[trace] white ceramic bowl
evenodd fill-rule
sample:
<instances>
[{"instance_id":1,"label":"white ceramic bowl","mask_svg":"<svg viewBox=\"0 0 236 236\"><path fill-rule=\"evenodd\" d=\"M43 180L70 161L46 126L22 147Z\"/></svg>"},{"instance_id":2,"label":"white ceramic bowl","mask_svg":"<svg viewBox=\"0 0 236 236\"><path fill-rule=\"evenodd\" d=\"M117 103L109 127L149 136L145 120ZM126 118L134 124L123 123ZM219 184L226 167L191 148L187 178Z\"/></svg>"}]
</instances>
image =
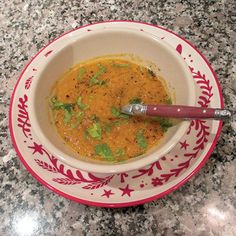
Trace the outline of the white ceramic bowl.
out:
<instances>
[{"instance_id":1,"label":"white ceramic bowl","mask_svg":"<svg viewBox=\"0 0 236 236\"><path fill-rule=\"evenodd\" d=\"M38 77L33 80L31 87L31 96L32 100L29 106L29 114L32 126L38 138L44 146L47 149L60 160L66 164L89 172L102 173L119 173L129 171L143 167L156 161L170 151L179 141L186 131L189 125L189 121L183 121L179 124L170 128L159 145L141 158L135 158L130 161L119 164L101 164L80 160L73 158L74 152L63 144L63 140L59 137L50 121L48 113L48 97L55 82L65 70L74 64L99 56L124 53L129 54L134 54L145 60L149 60L157 65L161 71L160 73L171 87L173 87L175 91L176 104L189 105L195 105L195 91L193 78L186 64L179 54L166 43L162 40L150 34L136 30L129 30L124 28L108 29L105 28L92 31L88 33L78 33L75 31L63 36L52 43L53 53L45 60L42 59L38 68Z\"/></svg>"}]
</instances>

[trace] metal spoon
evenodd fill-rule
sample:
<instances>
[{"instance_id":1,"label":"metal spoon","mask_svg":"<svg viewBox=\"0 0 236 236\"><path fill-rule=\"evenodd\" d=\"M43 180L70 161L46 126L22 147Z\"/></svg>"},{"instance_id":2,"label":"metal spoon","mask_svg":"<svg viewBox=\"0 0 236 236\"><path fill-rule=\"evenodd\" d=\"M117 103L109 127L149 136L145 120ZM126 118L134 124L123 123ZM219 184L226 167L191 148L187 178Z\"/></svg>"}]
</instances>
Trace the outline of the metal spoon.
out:
<instances>
[{"instance_id":1,"label":"metal spoon","mask_svg":"<svg viewBox=\"0 0 236 236\"><path fill-rule=\"evenodd\" d=\"M134 104L130 104L122 107L122 113L124 113L130 115L143 115L152 116L169 117L173 118L194 119L216 119L214 120L226 119L231 118L232 114L229 110L225 109L213 108L195 107L191 106L175 105L154 105Z\"/></svg>"}]
</instances>

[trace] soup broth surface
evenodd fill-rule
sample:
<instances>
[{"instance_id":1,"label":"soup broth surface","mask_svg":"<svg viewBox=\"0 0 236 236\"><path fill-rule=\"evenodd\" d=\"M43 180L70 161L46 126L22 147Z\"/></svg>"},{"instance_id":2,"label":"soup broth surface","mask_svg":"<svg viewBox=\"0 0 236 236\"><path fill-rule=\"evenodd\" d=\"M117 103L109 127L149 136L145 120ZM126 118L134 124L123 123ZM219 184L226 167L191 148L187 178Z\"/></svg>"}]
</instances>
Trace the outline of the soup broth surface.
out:
<instances>
[{"instance_id":1,"label":"soup broth surface","mask_svg":"<svg viewBox=\"0 0 236 236\"><path fill-rule=\"evenodd\" d=\"M134 62L130 60L119 58L101 57L74 66L64 73L58 80L53 88L49 103L50 103L50 114L57 131L67 145L79 154L80 158L87 158L91 160L113 163L124 161L143 154L158 143L163 136L165 131L172 125L169 120L161 118L133 117L121 113L121 107L128 104L142 103L145 104L170 104L171 100L166 88L162 82L162 79L150 69Z\"/></svg>"}]
</instances>

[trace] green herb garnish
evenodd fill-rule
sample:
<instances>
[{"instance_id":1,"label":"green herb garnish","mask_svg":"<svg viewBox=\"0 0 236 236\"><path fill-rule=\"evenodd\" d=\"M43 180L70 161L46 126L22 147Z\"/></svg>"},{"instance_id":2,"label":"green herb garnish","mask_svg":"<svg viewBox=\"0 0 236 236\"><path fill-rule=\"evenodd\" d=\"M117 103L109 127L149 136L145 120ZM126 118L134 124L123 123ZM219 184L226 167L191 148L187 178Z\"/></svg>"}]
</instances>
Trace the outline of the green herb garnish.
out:
<instances>
[{"instance_id":1,"label":"green herb garnish","mask_svg":"<svg viewBox=\"0 0 236 236\"><path fill-rule=\"evenodd\" d=\"M72 109L74 105L75 104L64 104L63 108L64 110L64 122L67 123L71 120L72 114Z\"/></svg>"},{"instance_id":2,"label":"green herb garnish","mask_svg":"<svg viewBox=\"0 0 236 236\"><path fill-rule=\"evenodd\" d=\"M107 122L104 126L104 128L105 132L110 133L112 130L112 125L108 123Z\"/></svg>"},{"instance_id":3,"label":"green herb garnish","mask_svg":"<svg viewBox=\"0 0 236 236\"><path fill-rule=\"evenodd\" d=\"M64 123L68 123L71 119L72 115L72 113L71 109L65 109L64 112Z\"/></svg>"},{"instance_id":4,"label":"green herb garnish","mask_svg":"<svg viewBox=\"0 0 236 236\"><path fill-rule=\"evenodd\" d=\"M82 103L82 98L80 95L77 99L77 105L78 105L80 109L85 110L89 108L90 107L86 104Z\"/></svg>"},{"instance_id":5,"label":"green herb garnish","mask_svg":"<svg viewBox=\"0 0 236 236\"><path fill-rule=\"evenodd\" d=\"M76 115L76 123L71 125L71 128L76 128L81 122L83 118L84 114L83 112L78 112Z\"/></svg>"},{"instance_id":6,"label":"green herb garnish","mask_svg":"<svg viewBox=\"0 0 236 236\"><path fill-rule=\"evenodd\" d=\"M139 98L133 98L129 100L129 104L142 104L142 100Z\"/></svg>"},{"instance_id":7,"label":"green herb garnish","mask_svg":"<svg viewBox=\"0 0 236 236\"><path fill-rule=\"evenodd\" d=\"M148 145L146 140L144 136L144 132L143 130L139 130L136 134L135 138L139 146L144 149L147 148L147 144Z\"/></svg>"},{"instance_id":8,"label":"green herb garnish","mask_svg":"<svg viewBox=\"0 0 236 236\"><path fill-rule=\"evenodd\" d=\"M120 113L121 114L119 110L115 107L114 106L111 108L111 112L113 116L118 117L119 117Z\"/></svg>"},{"instance_id":9,"label":"green herb garnish","mask_svg":"<svg viewBox=\"0 0 236 236\"><path fill-rule=\"evenodd\" d=\"M57 97L52 97L51 100L52 108L57 110L62 109L64 110L64 123L68 123L70 120L72 116L72 109L74 105L75 104L65 103L61 102L57 100Z\"/></svg>"},{"instance_id":10,"label":"green herb garnish","mask_svg":"<svg viewBox=\"0 0 236 236\"><path fill-rule=\"evenodd\" d=\"M82 117L83 119L84 113L85 112L78 112L76 115L77 120L81 121Z\"/></svg>"},{"instance_id":11,"label":"green herb garnish","mask_svg":"<svg viewBox=\"0 0 236 236\"><path fill-rule=\"evenodd\" d=\"M129 119L129 115L121 113L119 116L119 118L122 118Z\"/></svg>"},{"instance_id":12,"label":"green herb garnish","mask_svg":"<svg viewBox=\"0 0 236 236\"><path fill-rule=\"evenodd\" d=\"M103 75L106 71L106 69L102 64L98 64L99 69L92 77L89 82L89 86L97 85L101 85L105 84L105 81L101 80L98 80L99 77Z\"/></svg>"},{"instance_id":13,"label":"green herb garnish","mask_svg":"<svg viewBox=\"0 0 236 236\"><path fill-rule=\"evenodd\" d=\"M73 108L74 104L70 103L64 103L57 100L57 97L52 97L51 100L52 108L57 110L62 109L66 109L68 110Z\"/></svg>"},{"instance_id":14,"label":"green herb garnish","mask_svg":"<svg viewBox=\"0 0 236 236\"><path fill-rule=\"evenodd\" d=\"M101 144L97 144L95 147L95 154L103 157L107 160L109 161L113 161L114 159L112 152L109 146L105 143Z\"/></svg>"},{"instance_id":15,"label":"green herb garnish","mask_svg":"<svg viewBox=\"0 0 236 236\"><path fill-rule=\"evenodd\" d=\"M124 156L125 155L125 151L121 148L117 148L115 152L115 156L120 157Z\"/></svg>"},{"instance_id":16,"label":"green herb garnish","mask_svg":"<svg viewBox=\"0 0 236 236\"><path fill-rule=\"evenodd\" d=\"M170 120L166 118L156 117L154 118L153 119L153 120L158 122L160 125L163 131L166 132L168 129L169 128L173 126L173 125L170 121Z\"/></svg>"},{"instance_id":17,"label":"green herb garnish","mask_svg":"<svg viewBox=\"0 0 236 236\"><path fill-rule=\"evenodd\" d=\"M58 109L62 109L64 107L64 103L57 100L57 96L56 98L55 96L51 98L51 102L52 108L58 110Z\"/></svg>"},{"instance_id":18,"label":"green herb garnish","mask_svg":"<svg viewBox=\"0 0 236 236\"><path fill-rule=\"evenodd\" d=\"M89 134L87 130L85 130L83 135L85 139L88 139L89 138Z\"/></svg>"},{"instance_id":19,"label":"green herb garnish","mask_svg":"<svg viewBox=\"0 0 236 236\"><path fill-rule=\"evenodd\" d=\"M73 108L75 104L68 103L64 103L63 107L62 108L62 109L70 111L72 111Z\"/></svg>"},{"instance_id":20,"label":"green herb garnish","mask_svg":"<svg viewBox=\"0 0 236 236\"><path fill-rule=\"evenodd\" d=\"M91 117L91 120L97 122L99 121L99 119L94 113Z\"/></svg>"},{"instance_id":21,"label":"green herb garnish","mask_svg":"<svg viewBox=\"0 0 236 236\"><path fill-rule=\"evenodd\" d=\"M172 104L172 100L169 96L165 101L166 104Z\"/></svg>"},{"instance_id":22,"label":"green herb garnish","mask_svg":"<svg viewBox=\"0 0 236 236\"><path fill-rule=\"evenodd\" d=\"M102 131L101 127L99 123L94 123L92 126L87 129L89 135L93 138L101 140L102 135Z\"/></svg>"},{"instance_id":23,"label":"green herb garnish","mask_svg":"<svg viewBox=\"0 0 236 236\"><path fill-rule=\"evenodd\" d=\"M87 68L84 67L80 68L80 69L76 78L77 78L77 79L79 82L82 78L85 72L86 72L86 69Z\"/></svg>"},{"instance_id":24,"label":"green herb garnish","mask_svg":"<svg viewBox=\"0 0 236 236\"><path fill-rule=\"evenodd\" d=\"M111 106L111 112L113 116L119 118L123 118L128 119L129 117L130 116L126 114L122 114L117 108L113 106L112 108Z\"/></svg>"}]
</instances>

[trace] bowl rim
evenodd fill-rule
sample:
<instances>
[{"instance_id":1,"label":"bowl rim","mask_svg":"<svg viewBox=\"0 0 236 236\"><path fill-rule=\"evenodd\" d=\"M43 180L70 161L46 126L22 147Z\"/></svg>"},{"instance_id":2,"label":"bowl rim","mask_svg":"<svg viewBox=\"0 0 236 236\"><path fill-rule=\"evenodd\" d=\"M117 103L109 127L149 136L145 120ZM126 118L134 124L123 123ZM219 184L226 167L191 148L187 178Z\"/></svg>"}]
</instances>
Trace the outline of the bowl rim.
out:
<instances>
[{"instance_id":1,"label":"bowl rim","mask_svg":"<svg viewBox=\"0 0 236 236\"><path fill-rule=\"evenodd\" d=\"M85 171L95 173L107 174L111 174L131 171L134 170L139 169L152 163L159 160L163 156L167 154L178 142L185 133L189 126L190 121L182 121L173 137L167 141L165 145L153 153L151 155L152 159L148 156L125 163L110 164L98 163L92 163L76 159L58 149L46 136L41 128L37 120L36 112L34 110L33 102L31 102L28 109L29 115L31 122L32 128L35 132L36 136L45 147L48 150L58 159L64 163L74 168L78 168ZM192 75L187 65L184 60L169 44L149 33L144 34L140 32L136 31L130 31L125 28L123 30L122 27L118 29L106 29L108 33L108 31L129 31L129 33L134 33L139 35L145 38L154 40L167 50L180 64L187 78L187 82L188 90L191 95L188 101L188 105L195 105L196 100L196 96L194 83ZM36 100L35 94L35 90L40 82L40 75L49 62L41 67L41 72L38 79L32 83L30 93L32 101ZM60 45L59 49L48 61L52 61L55 56L72 43L74 43L76 36L71 35L71 40L65 41L63 45ZM94 33L96 36L96 33L103 33L104 29L100 29ZM58 40L59 42L63 37L68 35L67 34L63 34ZM78 40L84 37L80 36ZM84 34L85 36L88 34ZM55 41L51 42L54 43Z\"/></svg>"}]
</instances>

